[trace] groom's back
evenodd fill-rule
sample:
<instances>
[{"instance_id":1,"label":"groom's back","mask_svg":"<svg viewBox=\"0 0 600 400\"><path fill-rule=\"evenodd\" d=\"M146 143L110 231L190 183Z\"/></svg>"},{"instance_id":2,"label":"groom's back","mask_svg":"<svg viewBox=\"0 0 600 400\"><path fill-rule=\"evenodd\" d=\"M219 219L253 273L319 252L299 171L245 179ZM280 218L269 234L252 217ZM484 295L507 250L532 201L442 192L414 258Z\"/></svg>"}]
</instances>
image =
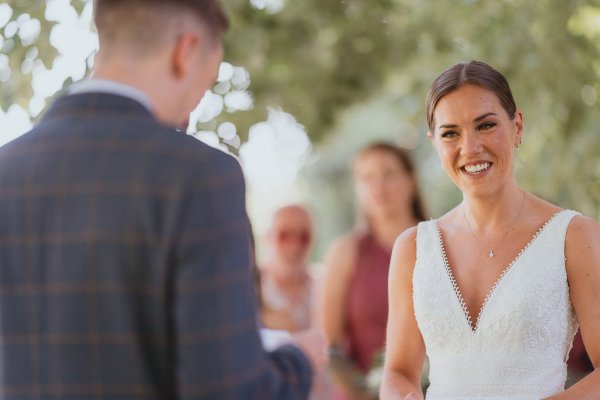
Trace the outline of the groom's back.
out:
<instances>
[{"instance_id":1,"label":"groom's back","mask_svg":"<svg viewBox=\"0 0 600 400\"><path fill-rule=\"evenodd\" d=\"M218 261L247 270L249 263L247 247L247 229L245 216L239 208L228 208L228 201L242 201L234 196L221 199L222 213L214 207L215 195L211 187L220 186L221 192L236 191L241 179L238 167L231 157L209 148L190 137L159 125L140 104L119 96L89 93L60 98L36 129L0 149L0 389L0 397L24 399L52 397L76 399L118 398L175 399L173 292L177 286L174 267L190 254L183 242L194 243L193 235L203 236L201 223L235 225L234 239L235 251L230 251ZM198 288L187 293L197 299L199 314L190 324L200 324L207 315L201 312L207 289ZM207 250L204 265L212 268L211 256ZM215 226L211 234L218 238L220 230ZM204 200L197 194L204 191L208 194ZM188 204L193 196L198 204Z\"/></svg>"},{"instance_id":2,"label":"groom's back","mask_svg":"<svg viewBox=\"0 0 600 400\"><path fill-rule=\"evenodd\" d=\"M100 50L95 59L93 79L78 85L72 95L58 99L33 131L0 148L0 399L18 400L49 398L74 400L105 399L306 399L313 377L310 361L297 346L287 345L266 353L259 338L254 292L250 277L251 257L243 175L239 164L231 157L169 127L182 126L216 77L222 53L220 39L228 23L215 0L95 0L95 20L99 35ZM300 342L317 356L322 350L317 335Z\"/></svg>"}]
</instances>

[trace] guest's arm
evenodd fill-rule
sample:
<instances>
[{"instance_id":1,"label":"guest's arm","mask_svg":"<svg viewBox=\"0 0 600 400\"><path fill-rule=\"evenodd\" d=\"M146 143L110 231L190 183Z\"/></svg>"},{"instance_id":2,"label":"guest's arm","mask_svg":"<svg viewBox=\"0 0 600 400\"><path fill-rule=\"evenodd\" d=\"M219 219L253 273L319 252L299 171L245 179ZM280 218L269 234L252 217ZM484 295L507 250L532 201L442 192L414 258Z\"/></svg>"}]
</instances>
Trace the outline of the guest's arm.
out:
<instances>
[{"instance_id":1,"label":"guest's arm","mask_svg":"<svg viewBox=\"0 0 600 400\"><path fill-rule=\"evenodd\" d=\"M357 248L355 235L347 235L334 242L328 250L325 259L325 270L324 279L320 282L317 318L317 324L324 332L329 346L332 350L330 358L329 367L333 381L339 387L352 399L367 399L371 397L363 386L364 376L350 359L346 355L343 350L343 343L345 335L346 313L346 307L349 287L354 273Z\"/></svg>"},{"instance_id":2,"label":"guest's arm","mask_svg":"<svg viewBox=\"0 0 600 400\"><path fill-rule=\"evenodd\" d=\"M600 335L597 334L600 330L600 226L596 221L577 215L571 222L568 229L565 244L565 256L571 301L576 313L585 347L595 370L564 392L549 398L553 400L574 399L582 400L599 398L600 388Z\"/></svg>"},{"instance_id":3,"label":"guest's arm","mask_svg":"<svg viewBox=\"0 0 600 400\"><path fill-rule=\"evenodd\" d=\"M312 379L312 370L309 360L297 346L287 345L267 354L263 349L257 327L256 303L251 281L251 255L248 234L248 221L245 208L243 177L238 162L223 153L215 154L212 160L200 162L193 169L195 174L187 184L179 210L173 210L178 216L176 225L180 228L175 240L173 254L164 254L172 259L172 269L166 272L172 276L173 288L171 303L173 329L172 333L174 376L179 388L178 398L187 399L305 399L308 395Z\"/></svg>"},{"instance_id":4,"label":"guest's arm","mask_svg":"<svg viewBox=\"0 0 600 400\"><path fill-rule=\"evenodd\" d=\"M425 354L425 346L415 318L413 306L413 291L412 280L414 267L416 260L416 227L408 230L399 236L395 243L391 259L388 283L389 303L384 374L380 397L384 400L423 399L420 384Z\"/></svg>"}]
</instances>

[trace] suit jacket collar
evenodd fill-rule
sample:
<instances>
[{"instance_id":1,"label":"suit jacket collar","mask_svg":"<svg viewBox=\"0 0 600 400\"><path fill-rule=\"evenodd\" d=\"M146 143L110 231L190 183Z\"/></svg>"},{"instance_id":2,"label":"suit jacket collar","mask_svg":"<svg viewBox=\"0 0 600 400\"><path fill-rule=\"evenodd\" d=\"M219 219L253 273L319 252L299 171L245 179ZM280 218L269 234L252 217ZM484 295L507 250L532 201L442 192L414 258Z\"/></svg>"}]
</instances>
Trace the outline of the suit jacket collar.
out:
<instances>
[{"instance_id":1,"label":"suit jacket collar","mask_svg":"<svg viewBox=\"0 0 600 400\"><path fill-rule=\"evenodd\" d=\"M94 92L89 93L71 94L58 98L49 108L41 120L42 121L71 116L75 113L77 115L89 115L93 116L98 114L113 113L117 117L119 114L124 115L135 115L155 119L152 113L142 104L130 98L115 94Z\"/></svg>"},{"instance_id":2,"label":"suit jacket collar","mask_svg":"<svg viewBox=\"0 0 600 400\"><path fill-rule=\"evenodd\" d=\"M119 82L111 80L96 78L89 78L75 83L69 87L68 91L70 94L93 93L108 93L130 98L144 105L148 110L152 112L153 108L150 98L142 91L132 86Z\"/></svg>"}]
</instances>

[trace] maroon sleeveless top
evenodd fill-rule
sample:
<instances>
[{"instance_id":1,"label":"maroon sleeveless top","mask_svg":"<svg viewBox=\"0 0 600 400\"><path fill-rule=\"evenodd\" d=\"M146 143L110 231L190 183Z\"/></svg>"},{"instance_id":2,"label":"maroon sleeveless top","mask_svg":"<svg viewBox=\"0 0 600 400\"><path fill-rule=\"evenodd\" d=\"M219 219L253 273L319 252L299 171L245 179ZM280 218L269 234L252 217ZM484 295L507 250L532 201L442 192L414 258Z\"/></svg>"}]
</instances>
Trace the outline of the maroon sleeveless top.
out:
<instances>
[{"instance_id":1,"label":"maroon sleeveless top","mask_svg":"<svg viewBox=\"0 0 600 400\"><path fill-rule=\"evenodd\" d=\"M358 248L355 269L353 276L350 283L346 306L346 328L349 351L349 356L362 371L366 372L372 367L373 359L383 348L385 339L388 309L388 273L391 254L374 240L371 235L360 235L357 241Z\"/></svg>"}]
</instances>

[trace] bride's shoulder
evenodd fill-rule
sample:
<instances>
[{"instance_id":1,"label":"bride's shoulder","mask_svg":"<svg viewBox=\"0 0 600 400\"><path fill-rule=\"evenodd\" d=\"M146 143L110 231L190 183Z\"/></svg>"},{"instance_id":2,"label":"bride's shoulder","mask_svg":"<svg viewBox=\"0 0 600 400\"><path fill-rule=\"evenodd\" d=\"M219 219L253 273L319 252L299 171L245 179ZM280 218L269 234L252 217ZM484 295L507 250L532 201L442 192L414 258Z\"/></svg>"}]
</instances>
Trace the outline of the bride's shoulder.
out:
<instances>
[{"instance_id":1,"label":"bride's shoulder","mask_svg":"<svg viewBox=\"0 0 600 400\"><path fill-rule=\"evenodd\" d=\"M390 280L394 286L400 285L402 286L406 284L410 281L416 260L416 243L418 226L414 226L402 232L397 238L394 244L390 262Z\"/></svg>"},{"instance_id":2,"label":"bride's shoulder","mask_svg":"<svg viewBox=\"0 0 600 400\"><path fill-rule=\"evenodd\" d=\"M404 264L409 265L413 264L416 257L416 245L418 229L420 224L404 230L396 239L393 247L391 264Z\"/></svg>"},{"instance_id":3,"label":"bride's shoulder","mask_svg":"<svg viewBox=\"0 0 600 400\"><path fill-rule=\"evenodd\" d=\"M567 240L574 239L594 238L593 240L598 241L600 238L596 235L600 235L600 224L596 221L583 215L578 213L574 213L572 219L570 219L567 230ZM530 219L534 220L536 222L547 222L562 212L567 211L566 209L535 196L531 195Z\"/></svg>"},{"instance_id":4,"label":"bride's shoulder","mask_svg":"<svg viewBox=\"0 0 600 400\"><path fill-rule=\"evenodd\" d=\"M527 204L527 210L529 215L535 218L544 219L548 219L565 209L533 194L528 193Z\"/></svg>"},{"instance_id":5,"label":"bride's shoulder","mask_svg":"<svg viewBox=\"0 0 600 400\"><path fill-rule=\"evenodd\" d=\"M564 245L566 264L570 277L580 274L591 276L589 269L594 270L596 275L600 277L600 224L596 221L588 217L578 213L570 211L564 238ZM547 215L557 215L568 210L566 210L542 200L540 209L544 213L543 217L547 217Z\"/></svg>"},{"instance_id":6,"label":"bride's shoulder","mask_svg":"<svg viewBox=\"0 0 600 400\"><path fill-rule=\"evenodd\" d=\"M415 242L417 237L418 227L420 225L415 225L403 231L396 239L394 245L395 252L397 248L404 248L412 246L414 247Z\"/></svg>"},{"instance_id":7,"label":"bride's shoulder","mask_svg":"<svg viewBox=\"0 0 600 400\"><path fill-rule=\"evenodd\" d=\"M437 218L425 222L440 232L444 235L452 233L456 230L461 228L461 224L463 216L460 206L456 206Z\"/></svg>"},{"instance_id":8,"label":"bride's shoulder","mask_svg":"<svg viewBox=\"0 0 600 400\"><path fill-rule=\"evenodd\" d=\"M587 247L600 249L600 224L596 221L590 218L580 214L576 214L570 222L567 228L565 248Z\"/></svg>"}]
</instances>

